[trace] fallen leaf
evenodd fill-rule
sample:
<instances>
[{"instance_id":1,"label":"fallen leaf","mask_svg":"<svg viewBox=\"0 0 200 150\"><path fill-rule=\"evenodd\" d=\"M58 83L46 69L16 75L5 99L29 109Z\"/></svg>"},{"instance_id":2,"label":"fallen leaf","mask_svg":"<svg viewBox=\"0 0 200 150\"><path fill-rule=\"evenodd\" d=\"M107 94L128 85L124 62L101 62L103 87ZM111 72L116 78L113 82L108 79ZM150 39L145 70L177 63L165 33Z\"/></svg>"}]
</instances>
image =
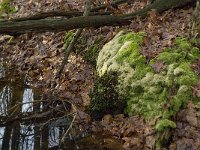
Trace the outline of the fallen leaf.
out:
<instances>
[{"instance_id":1,"label":"fallen leaf","mask_svg":"<svg viewBox=\"0 0 200 150\"><path fill-rule=\"evenodd\" d=\"M152 67L156 73L159 73L161 70L166 68L166 64L165 66L164 62L156 62L156 63L152 65Z\"/></svg>"}]
</instances>

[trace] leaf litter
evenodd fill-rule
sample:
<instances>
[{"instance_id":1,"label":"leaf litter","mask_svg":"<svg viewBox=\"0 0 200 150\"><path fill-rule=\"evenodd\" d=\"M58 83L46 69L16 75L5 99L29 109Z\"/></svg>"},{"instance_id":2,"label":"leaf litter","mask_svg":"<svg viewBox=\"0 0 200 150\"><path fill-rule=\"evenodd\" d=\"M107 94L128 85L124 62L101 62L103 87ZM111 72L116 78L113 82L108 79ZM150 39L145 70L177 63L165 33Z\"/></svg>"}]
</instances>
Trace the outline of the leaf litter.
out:
<instances>
[{"instance_id":1,"label":"leaf litter","mask_svg":"<svg viewBox=\"0 0 200 150\"><path fill-rule=\"evenodd\" d=\"M113 116L108 114L103 117L101 121L93 121L85 111L85 106L87 106L90 99L88 94L93 84L93 80L95 79L95 68L84 60L82 56L75 53L72 54L69 59L69 63L66 67L60 80L55 79L55 75L58 67L61 63L64 56L63 40L65 36L65 32L53 33L45 32L47 33L29 33L16 37L8 44L7 42L9 38L2 38L1 43L1 49L3 49L3 55L10 66L14 66L22 74L26 73L32 85L39 88L44 91L44 94L52 93L62 99L66 99L71 103L75 104L78 108L77 122L79 122L80 130L88 130L97 133L102 132L105 134L109 134L118 139L122 140L124 144L124 149L143 149L148 150L153 149L156 139L152 125L152 122L145 122L143 118L139 116L134 116L128 117L121 114ZM125 26L130 31L146 31L146 36L141 51L149 60L161 52L164 48L171 47L173 44L175 37L180 36L188 37L189 35L190 24L192 13L192 8L186 8L183 9L169 10L161 14L159 14L154 10L148 13L149 17L145 19L138 18L132 21L131 25ZM177 128L173 130L172 137L170 144L168 145L169 149L175 149L179 150L188 149L200 150L200 117L199 108L197 108L191 103L189 103L186 108L182 109L177 115L175 119L177 122ZM13 18L31 15L42 11L46 12L52 10L78 10L83 11L83 0L77 0L73 1L67 0L51 1L42 0L38 1L14 0L12 2L17 9L17 13L9 17ZM89 37L83 47L82 51L96 39L100 34L108 41L116 34L120 27L102 27L98 29L85 29L83 36ZM118 10L113 9L115 14L131 12L143 7L150 2L146 0L137 0L128 4L119 5ZM166 65L162 62L156 62L152 67L156 72L160 72ZM199 97L200 97L200 81L199 84L193 87L193 95ZM198 61L191 66L199 75L200 71L200 61ZM96 0L95 4L103 3L105 2Z\"/></svg>"}]
</instances>

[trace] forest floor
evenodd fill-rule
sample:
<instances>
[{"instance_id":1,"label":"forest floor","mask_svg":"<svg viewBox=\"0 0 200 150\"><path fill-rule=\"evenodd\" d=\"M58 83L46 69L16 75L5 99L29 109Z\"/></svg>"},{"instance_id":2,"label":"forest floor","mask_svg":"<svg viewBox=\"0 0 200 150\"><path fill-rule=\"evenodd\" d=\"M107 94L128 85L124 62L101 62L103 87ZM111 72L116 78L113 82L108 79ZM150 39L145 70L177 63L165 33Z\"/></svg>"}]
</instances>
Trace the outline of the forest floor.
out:
<instances>
[{"instance_id":1,"label":"forest floor","mask_svg":"<svg viewBox=\"0 0 200 150\"><path fill-rule=\"evenodd\" d=\"M109 134L123 141L125 149L152 149L155 143L156 138L152 126L153 122L145 122L143 118L138 116L134 116L128 117L122 114L114 116L108 114L104 116L102 120L98 121L93 121L85 111L85 107L89 104L90 99L88 94L92 87L96 74L95 69L95 65L88 62L85 54L89 48L93 45L98 38L103 37L98 47L101 47L113 37L119 30L124 29L135 32L142 31L147 33L142 49L143 53L150 57L154 54L161 52L164 48L172 46L175 38L179 36L184 37L189 37L190 27L193 9L190 5L182 9L170 10L158 15L155 11L149 12L149 16L145 19L138 18L132 21L130 25L119 27L102 27L97 29L91 28L86 28L75 47L67 65L64 70L61 79L56 79L55 77L57 70L63 59L64 55L64 39L66 32L50 33L51 32L41 33L30 33L21 35L13 38L13 40L8 42L5 37L0 37L0 49L3 49L1 54L10 67L15 67L19 73L28 75L31 85L42 90L44 95L48 96L53 94L61 99L67 99L69 102L77 107L78 114L76 118L82 128L98 133L99 132ZM180 150L187 149L200 149L200 127L196 117L200 117L200 113L192 103L189 103L187 107L183 109L176 115L177 124L177 128L172 131L170 142L165 143L169 149L176 149ZM13 0L13 4L16 8L17 12L9 17L19 17L31 15L41 11L58 10L83 10L83 2L80 0L68 1L68 6L66 0L61 0L57 1L51 0L24 0ZM131 12L143 7L149 2L145 0L137 0L128 4L120 5L118 9L110 7L104 11L113 11L114 14Z\"/></svg>"}]
</instances>

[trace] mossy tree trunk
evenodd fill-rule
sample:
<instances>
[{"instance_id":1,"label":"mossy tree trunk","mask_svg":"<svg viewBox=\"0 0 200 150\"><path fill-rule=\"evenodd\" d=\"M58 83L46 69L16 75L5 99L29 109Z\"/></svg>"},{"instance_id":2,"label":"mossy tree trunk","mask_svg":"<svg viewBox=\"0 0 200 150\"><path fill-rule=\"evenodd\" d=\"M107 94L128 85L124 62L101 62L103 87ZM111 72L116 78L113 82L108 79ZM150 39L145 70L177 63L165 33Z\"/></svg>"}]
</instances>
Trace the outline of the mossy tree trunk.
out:
<instances>
[{"instance_id":1,"label":"mossy tree trunk","mask_svg":"<svg viewBox=\"0 0 200 150\"><path fill-rule=\"evenodd\" d=\"M68 19L45 19L37 20L15 21L9 21L1 20L0 23L0 34L20 34L30 32L37 32L56 31L70 30L72 29L90 27L112 26L120 25L129 24L131 19L133 19L137 16L146 17L148 12L149 11L153 9L157 9L157 12L162 12L169 9L174 8L181 7L190 3L193 3L197 1L195 0L158 0L149 5L142 9L132 13L126 14L116 15L118 16L110 15L105 15L89 16L85 17L81 16Z\"/></svg>"}]
</instances>

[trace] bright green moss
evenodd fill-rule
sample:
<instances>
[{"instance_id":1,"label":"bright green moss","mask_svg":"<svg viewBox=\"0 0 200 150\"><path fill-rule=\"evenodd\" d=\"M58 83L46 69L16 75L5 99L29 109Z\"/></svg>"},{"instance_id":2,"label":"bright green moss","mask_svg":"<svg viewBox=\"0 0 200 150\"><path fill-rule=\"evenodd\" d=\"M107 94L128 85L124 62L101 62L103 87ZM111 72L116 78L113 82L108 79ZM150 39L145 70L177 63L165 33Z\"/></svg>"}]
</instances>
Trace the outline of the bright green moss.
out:
<instances>
[{"instance_id":1,"label":"bright green moss","mask_svg":"<svg viewBox=\"0 0 200 150\"><path fill-rule=\"evenodd\" d=\"M187 105L188 101L191 100L196 104L200 104L199 100L193 96L191 87L198 83L200 77L191 67L194 62L200 58L200 52L198 48L192 46L192 44L183 38L177 38L173 47L166 49L155 58L151 60L149 64L146 63L147 61L140 51L141 50L140 46L145 34L132 33L125 34L121 31L117 36L103 47L99 54L97 62L97 71L100 76L104 75L105 72L116 71L118 74L118 85L112 88L117 88L118 90L119 97L123 97L127 102L127 106L125 112L130 115L140 115L144 117L146 121L151 120L156 120L155 129L163 134L168 128L176 128L176 123L172 121L174 115ZM160 61L165 63L166 67L158 72L154 72L152 65Z\"/></svg>"},{"instance_id":2,"label":"bright green moss","mask_svg":"<svg viewBox=\"0 0 200 150\"><path fill-rule=\"evenodd\" d=\"M135 63L136 68L135 66L135 71L134 78L137 79L143 79L141 78L145 77L146 73L149 72L153 72L153 71L152 67L148 66L144 63L142 64L140 64L136 65Z\"/></svg>"},{"instance_id":3,"label":"bright green moss","mask_svg":"<svg viewBox=\"0 0 200 150\"><path fill-rule=\"evenodd\" d=\"M140 32L136 33L130 32L130 33L120 36L119 41L121 43L123 43L127 41L135 41L133 42L137 43L141 44L143 41L143 37L145 34L145 32Z\"/></svg>"},{"instance_id":4,"label":"bright green moss","mask_svg":"<svg viewBox=\"0 0 200 150\"><path fill-rule=\"evenodd\" d=\"M142 66L145 66L143 65L147 66L145 65L146 59L143 55L140 55L133 57L133 54L131 57L133 58L129 60L130 65L134 68L135 67L139 65Z\"/></svg>"},{"instance_id":5,"label":"bright green moss","mask_svg":"<svg viewBox=\"0 0 200 150\"><path fill-rule=\"evenodd\" d=\"M153 73L147 73L146 76L139 80L138 80L132 84L131 88L132 88L130 99L130 101L128 101L128 105L127 112L130 114L128 115L138 114L142 115L148 120L156 116L161 116L162 114L162 106L166 100L167 93L165 89L163 90L164 89L160 86L164 83L163 78L162 76L157 75L153 75ZM156 81L155 83L153 82Z\"/></svg>"},{"instance_id":6,"label":"bright green moss","mask_svg":"<svg viewBox=\"0 0 200 150\"><path fill-rule=\"evenodd\" d=\"M195 47L194 46L191 50L191 54L196 55L196 56L200 56L200 52L199 48ZM200 57L198 57L198 58L199 58Z\"/></svg>"},{"instance_id":7,"label":"bright green moss","mask_svg":"<svg viewBox=\"0 0 200 150\"><path fill-rule=\"evenodd\" d=\"M191 86L198 82L198 80L199 80L197 75L193 70L191 67L191 63L185 62L187 63L182 62L184 63L180 63L179 67L178 65L179 70L183 71L181 73L181 75L177 76L176 79L176 83L178 83L180 85L186 85Z\"/></svg>"},{"instance_id":8,"label":"bright green moss","mask_svg":"<svg viewBox=\"0 0 200 150\"><path fill-rule=\"evenodd\" d=\"M192 47L191 43L189 43L186 39L182 38L177 38L175 41L175 46L171 49L166 49L163 53L159 54L157 58L158 60L166 62L168 64L176 63L187 62L191 63L191 62L196 60L200 58L200 50L196 47Z\"/></svg>"},{"instance_id":9,"label":"bright green moss","mask_svg":"<svg viewBox=\"0 0 200 150\"><path fill-rule=\"evenodd\" d=\"M98 72L101 76L103 72L115 70L118 74L118 81L119 79L118 89L119 95L126 98L127 104L126 112L130 115L138 114L143 116L147 120L158 118L163 121L157 123L156 128L161 131L169 127L175 127L174 123L170 119L182 108L187 104L189 100L195 100L196 98L192 96L192 91L191 87L195 85L200 79L199 75L197 75L191 67L194 62L198 59L200 55L198 47L193 47L192 44L185 39L181 38L177 38L175 44L172 48L167 48L155 58L151 60L149 64L146 64L146 59L140 52L140 45L145 34L130 33L126 35L119 34L103 48L99 55L97 62L99 64L97 68ZM165 62L166 67L158 73L154 72L152 65L159 61ZM116 49L112 49L113 46Z\"/></svg>"},{"instance_id":10,"label":"bright green moss","mask_svg":"<svg viewBox=\"0 0 200 150\"><path fill-rule=\"evenodd\" d=\"M188 54L189 59L193 61L194 61L200 58L200 49L196 47L194 47L191 49L191 53Z\"/></svg>"},{"instance_id":11,"label":"bright green moss","mask_svg":"<svg viewBox=\"0 0 200 150\"><path fill-rule=\"evenodd\" d=\"M164 52L160 54L159 55L157 59L160 61L163 61L168 64L174 63L179 61L183 56L179 53L173 53L172 51L170 52Z\"/></svg>"},{"instance_id":12,"label":"bright green moss","mask_svg":"<svg viewBox=\"0 0 200 150\"><path fill-rule=\"evenodd\" d=\"M117 61L121 63L125 62L129 62L128 63L135 61L133 60L140 56L140 47L139 43L137 43L133 41L130 41L132 42L128 42L130 43L127 47L122 50L120 50L117 57Z\"/></svg>"},{"instance_id":13,"label":"bright green moss","mask_svg":"<svg viewBox=\"0 0 200 150\"><path fill-rule=\"evenodd\" d=\"M176 37L175 44L179 50L185 50L183 51L187 50L191 50L192 45L191 44L187 39L178 37L177 39Z\"/></svg>"},{"instance_id":14,"label":"bright green moss","mask_svg":"<svg viewBox=\"0 0 200 150\"><path fill-rule=\"evenodd\" d=\"M180 85L194 85L195 84L197 80L193 77L191 79L191 76L186 76L188 75L183 76L182 74L182 76L178 78L177 83Z\"/></svg>"},{"instance_id":15,"label":"bright green moss","mask_svg":"<svg viewBox=\"0 0 200 150\"><path fill-rule=\"evenodd\" d=\"M69 45L73 37L74 33L71 31L67 32L66 32L64 40L64 46L66 49Z\"/></svg>"},{"instance_id":16,"label":"bright green moss","mask_svg":"<svg viewBox=\"0 0 200 150\"><path fill-rule=\"evenodd\" d=\"M156 130L160 132L165 130L167 128L176 128L176 123L170 120L166 119L161 119L163 120L159 120L156 125Z\"/></svg>"}]
</instances>

